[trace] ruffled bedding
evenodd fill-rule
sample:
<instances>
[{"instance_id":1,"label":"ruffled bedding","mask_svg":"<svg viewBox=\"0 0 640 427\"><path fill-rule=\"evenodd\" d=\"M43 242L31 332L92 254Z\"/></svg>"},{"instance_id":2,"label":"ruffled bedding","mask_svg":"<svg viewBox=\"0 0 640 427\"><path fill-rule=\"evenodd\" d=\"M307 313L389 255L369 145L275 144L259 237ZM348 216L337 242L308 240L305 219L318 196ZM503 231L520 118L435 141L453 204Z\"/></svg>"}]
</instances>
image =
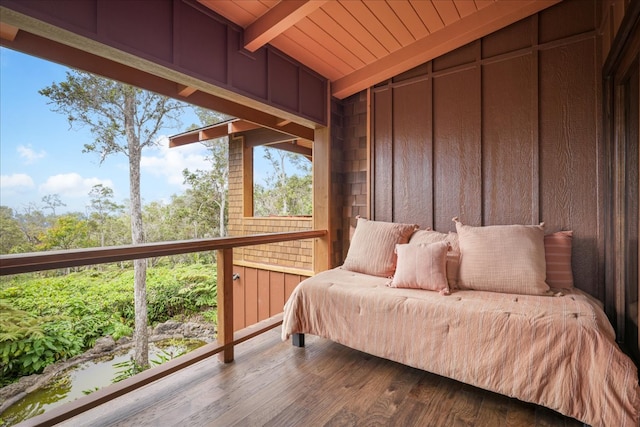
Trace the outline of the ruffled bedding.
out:
<instances>
[{"instance_id":1,"label":"ruffled bedding","mask_svg":"<svg viewBox=\"0 0 640 427\"><path fill-rule=\"evenodd\" d=\"M388 359L525 401L544 406L593 426L638 426L640 409L640 392L636 366L616 345L614 332L598 301L577 289L563 290L564 297L518 295L466 290L459 290L448 296L425 290L391 288L387 286L389 279L357 273L338 268L318 274L304 281L297 286L285 306L282 335L284 341L293 333L307 333L320 336L370 354Z\"/></svg>"}]
</instances>

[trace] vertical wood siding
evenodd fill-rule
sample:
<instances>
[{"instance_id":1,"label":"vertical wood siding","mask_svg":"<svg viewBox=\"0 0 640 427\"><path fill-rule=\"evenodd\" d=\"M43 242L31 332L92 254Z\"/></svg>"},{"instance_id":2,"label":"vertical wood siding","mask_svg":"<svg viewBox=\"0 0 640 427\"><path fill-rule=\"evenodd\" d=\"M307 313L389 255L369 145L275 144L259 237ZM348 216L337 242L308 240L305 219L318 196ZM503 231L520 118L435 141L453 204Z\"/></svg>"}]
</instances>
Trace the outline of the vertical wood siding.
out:
<instances>
[{"instance_id":1,"label":"vertical wood siding","mask_svg":"<svg viewBox=\"0 0 640 427\"><path fill-rule=\"evenodd\" d=\"M282 312L285 303L297 284L308 276L259 269L234 265L232 273L240 275L238 279L234 281L234 331L242 329Z\"/></svg>"},{"instance_id":2,"label":"vertical wood siding","mask_svg":"<svg viewBox=\"0 0 640 427\"><path fill-rule=\"evenodd\" d=\"M601 129L600 50L597 32L597 1L568 1L526 19L373 88L372 107L373 126L371 130L372 218L388 221L417 223L441 231L454 230L451 217L458 216L467 224L480 225L546 222L547 231L574 230L574 272L577 286L603 300L603 262L598 248L604 243L600 200L603 180Z\"/></svg>"}]
</instances>

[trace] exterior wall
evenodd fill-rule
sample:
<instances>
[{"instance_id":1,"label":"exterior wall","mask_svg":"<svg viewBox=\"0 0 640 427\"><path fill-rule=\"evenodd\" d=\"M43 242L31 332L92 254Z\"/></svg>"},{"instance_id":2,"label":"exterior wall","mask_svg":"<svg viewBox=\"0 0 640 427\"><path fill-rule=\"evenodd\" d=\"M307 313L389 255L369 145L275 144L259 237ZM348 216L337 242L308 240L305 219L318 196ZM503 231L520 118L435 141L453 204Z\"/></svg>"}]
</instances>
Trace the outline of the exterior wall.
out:
<instances>
[{"instance_id":1,"label":"exterior wall","mask_svg":"<svg viewBox=\"0 0 640 427\"><path fill-rule=\"evenodd\" d=\"M228 235L233 236L293 231L304 231L312 229L312 217L244 217L243 212L243 168L243 144L241 139L235 139L230 141L229 150L229 214ZM312 240L307 240L296 241L234 249L234 264L239 264L256 266L261 265L269 269L283 269L294 270L299 273L311 275L313 268Z\"/></svg>"},{"instance_id":2,"label":"exterior wall","mask_svg":"<svg viewBox=\"0 0 640 427\"><path fill-rule=\"evenodd\" d=\"M282 312L285 303L295 286L303 279L313 274L313 240L300 240L273 244L236 248L233 253L234 263L233 271L239 278L234 281L234 330L238 330ZM239 138L230 140L229 149L229 212L228 235L233 236L293 231L312 230L312 217L244 217L243 212L243 140Z\"/></svg>"},{"instance_id":3,"label":"exterior wall","mask_svg":"<svg viewBox=\"0 0 640 427\"><path fill-rule=\"evenodd\" d=\"M603 218L600 203L604 180L603 151L601 133L601 42L596 29L600 23L600 6L599 2L578 0L564 2L378 85L371 91L371 217L379 220L415 223L441 231L454 230L451 217L458 216L466 223L474 225L546 222L548 232L564 229L574 230L574 270L577 286L604 301ZM349 199L345 203L345 219L353 222L354 212ZM359 115L354 111L345 111L345 123ZM353 160L349 165L349 173L357 173ZM359 162L363 153L356 153Z\"/></svg>"}]
</instances>

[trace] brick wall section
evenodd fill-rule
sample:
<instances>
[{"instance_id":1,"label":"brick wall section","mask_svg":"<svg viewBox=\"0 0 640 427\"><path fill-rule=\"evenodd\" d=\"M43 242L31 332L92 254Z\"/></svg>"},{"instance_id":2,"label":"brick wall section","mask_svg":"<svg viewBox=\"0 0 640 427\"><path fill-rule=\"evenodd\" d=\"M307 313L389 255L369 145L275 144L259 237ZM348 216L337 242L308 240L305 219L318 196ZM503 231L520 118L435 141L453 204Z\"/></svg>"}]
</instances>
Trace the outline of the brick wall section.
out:
<instances>
[{"instance_id":1,"label":"brick wall section","mask_svg":"<svg viewBox=\"0 0 640 427\"><path fill-rule=\"evenodd\" d=\"M229 212L228 235L235 236L293 231L304 231L312 229L312 217L244 217L242 205L242 141L238 139L230 141L229 152ZM312 240L302 240L274 244L253 246L234 249L234 262L242 261L272 266L276 266L306 270L313 270Z\"/></svg>"},{"instance_id":2,"label":"brick wall section","mask_svg":"<svg viewBox=\"0 0 640 427\"><path fill-rule=\"evenodd\" d=\"M342 256L346 257L349 246L349 241L356 224L356 216L369 217L368 206L368 198L367 177L369 165L367 142L367 92L363 91L348 98L343 101L344 120L343 133L344 131L343 152L344 199L342 217L343 240L342 245L343 249Z\"/></svg>"}]
</instances>

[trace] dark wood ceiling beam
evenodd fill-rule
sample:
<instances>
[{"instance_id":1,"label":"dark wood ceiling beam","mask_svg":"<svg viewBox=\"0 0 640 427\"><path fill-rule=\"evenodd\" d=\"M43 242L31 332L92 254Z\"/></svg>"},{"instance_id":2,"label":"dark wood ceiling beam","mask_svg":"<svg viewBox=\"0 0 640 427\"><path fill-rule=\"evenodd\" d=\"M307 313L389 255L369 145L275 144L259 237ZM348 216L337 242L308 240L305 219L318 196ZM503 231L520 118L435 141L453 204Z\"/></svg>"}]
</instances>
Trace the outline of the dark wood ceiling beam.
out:
<instances>
[{"instance_id":1,"label":"dark wood ceiling beam","mask_svg":"<svg viewBox=\"0 0 640 427\"><path fill-rule=\"evenodd\" d=\"M321 6L326 1L318 0L288 0L279 3L246 28L244 32L244 48L250 51L254 52L291 27Z\"/></svg>"}]
</instances>

